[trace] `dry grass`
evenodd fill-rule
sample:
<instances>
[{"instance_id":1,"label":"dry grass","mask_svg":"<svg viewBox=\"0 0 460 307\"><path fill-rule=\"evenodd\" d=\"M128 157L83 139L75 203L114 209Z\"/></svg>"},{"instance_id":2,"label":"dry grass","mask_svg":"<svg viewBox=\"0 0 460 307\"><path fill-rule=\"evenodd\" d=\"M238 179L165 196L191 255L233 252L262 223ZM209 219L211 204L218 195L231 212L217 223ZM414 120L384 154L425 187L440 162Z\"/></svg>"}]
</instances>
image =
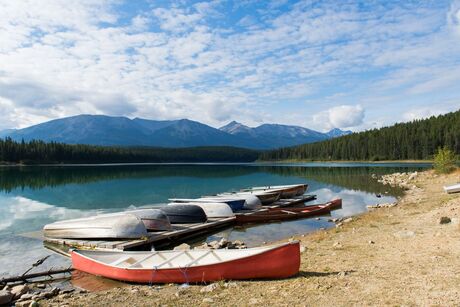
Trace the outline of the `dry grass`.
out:
<instances>
[{"instance_id":1,"label":"dry grass","mask_svg":"<svg viewBox=\"0 0 460 307\"><path fill-rule=\"evenodd\" d=\"M430 172L422 173L417 179L416 185L422 190L409 190L396 207L378 209L358 217L338 229L317 232L298 238L307 249L302 255L302 262L299 275L288 280L236 282L236 287L225 287L225 283L219 283L219 288L210 293L200 293L201 286L193 286L181 290L175 285L163 286L160 290L147 286L132 286L95 293L77 295L64 299L59 297L43 303L51 305L80 305L151 306L159 305L182 306L211 305L234 306L261 305L288 306L329 306L372 305L409 306L420 305L441 306L458 305L460 301L460 227L458 222L460 218L460 196L443 194L442 185L456 182L460 175L460 170L450 175L437 176ZM443 216L449 216L452 220L451 224L439 225L439 218Z\"/></svg>"}]
</instances>

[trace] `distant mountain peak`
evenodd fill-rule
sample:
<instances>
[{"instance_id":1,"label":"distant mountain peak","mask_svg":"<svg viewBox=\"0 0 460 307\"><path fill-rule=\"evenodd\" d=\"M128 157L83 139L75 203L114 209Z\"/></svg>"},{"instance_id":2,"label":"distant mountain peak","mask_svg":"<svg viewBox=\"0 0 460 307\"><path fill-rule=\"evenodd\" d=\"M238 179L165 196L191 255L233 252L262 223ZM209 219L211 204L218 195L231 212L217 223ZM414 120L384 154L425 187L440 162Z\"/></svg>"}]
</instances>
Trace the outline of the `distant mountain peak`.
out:
<instances>
[{"instance_id":1,"label":"distant mountain peak","mask_svg":"<svg viewBox=\"0 0 460 307\"><path fill-rule=\"evenodd\" d=\"M349 130L342 130L338 128L334 128L332 129L325 134L332 138L338 137L351 134L353 132Z\"/></svg>"},{"instance_id":2,"label":"distant mountain peak","mask_svg":"<svg viewBox=\"0 0 460 307\"><path fill-rule=\"evenodd\" d=\"M219 128L219 130L232 134L248 133L253 129L236 121L232 121L226 125Z\"/></svg>"}]
</instances>

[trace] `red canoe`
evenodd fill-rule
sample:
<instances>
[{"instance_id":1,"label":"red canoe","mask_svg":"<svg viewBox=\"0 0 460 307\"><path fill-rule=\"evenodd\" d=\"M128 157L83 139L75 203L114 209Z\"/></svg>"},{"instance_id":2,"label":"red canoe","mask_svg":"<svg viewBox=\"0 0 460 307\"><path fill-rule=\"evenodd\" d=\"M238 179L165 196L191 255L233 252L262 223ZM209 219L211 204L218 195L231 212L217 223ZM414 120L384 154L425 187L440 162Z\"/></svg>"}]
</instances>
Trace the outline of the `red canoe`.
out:
<instances>
[{"instance_id":1,"label":"red canoe","mask_svg":"<svg viewBox=\"0 0 460 307\"><path fill-rule=\"evenodd\" d=\"M288 208L284 207L278 208L271 208L267 210L253 212L241 214L236 214L235 222L240 225L250 223L264 223L289 220L300 219L315 216L327 214L334 208L341 206L341 199L338 199L325 204L301 207L292 207Z\"/></svg>"},{"instance_id":2,"label":"red canoe","mask_svg":"<svg viewBox=\"0 0 460 307\"><path fill-rule=\"evenodd\" d=\"M281 207L269 208L268 211L289 211L298 212L303 211L306 209L310 210L311 209L316 209L322 207L328 207L331 211L333 210L340 209L342 206L342 199L336 199L326 203L306 206L296 207Z\"/></svg>"},{"instance_id":3,"label":"red canoe","mask_svg":"<svg viewBox=\"0 0 460 307\"><path fill-rule=\"evenodd\" d=\"M229 250L225 249L217 250L158 251L153 252L99 251L75 250L71 251L72 264L75 269L92 274L123 281L142 283L183 283L188 282L195 283L222 280L262 279L287 278L298 273L300 265L300 249L299 242L295 241L279 245L242 249Z\"/></svg>"}]
</instances>

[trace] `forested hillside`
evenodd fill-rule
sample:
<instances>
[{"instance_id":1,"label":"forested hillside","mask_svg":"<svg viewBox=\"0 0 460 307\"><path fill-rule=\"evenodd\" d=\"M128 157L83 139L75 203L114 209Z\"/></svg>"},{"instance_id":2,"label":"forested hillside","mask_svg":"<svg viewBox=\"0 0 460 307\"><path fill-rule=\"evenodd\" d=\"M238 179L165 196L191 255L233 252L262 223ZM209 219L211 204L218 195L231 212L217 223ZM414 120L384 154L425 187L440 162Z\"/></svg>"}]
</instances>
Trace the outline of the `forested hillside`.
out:
<instances>
[{"instance_id":1,"label":"forested hillside","mask_svg":"<svg viewBox=\"0 0 460 307\"><path fill-rule=\"evenodd\" d=\"M320 142L268 151L261 154L260 160L370 160L374 161L387 160L410 160L431 159L436 150L440 147L446 146L457 154L460 154L460 110L447 114L420 120L398 124L388 127L370 130Z\"/></svg>"},{"instance_id":2,"label":"forested hillside","mask_svg":"<svg viewBox=\"0 0 460 307\"><path fill-rule=\"evenodd\" d=\"M175 148L163 148L141 147L134 148L114 147L93 146L87 145L71 145L53 142L47 143L42 141L16 142L8 138L4 139L0 139L0 163L22 163L26 164L47 163L145 163L150 162L154 163L165 162L250 162L256 160L259 154L258 151L232 147L198 147L174 149Z\"/></svg>"}]
</instances>

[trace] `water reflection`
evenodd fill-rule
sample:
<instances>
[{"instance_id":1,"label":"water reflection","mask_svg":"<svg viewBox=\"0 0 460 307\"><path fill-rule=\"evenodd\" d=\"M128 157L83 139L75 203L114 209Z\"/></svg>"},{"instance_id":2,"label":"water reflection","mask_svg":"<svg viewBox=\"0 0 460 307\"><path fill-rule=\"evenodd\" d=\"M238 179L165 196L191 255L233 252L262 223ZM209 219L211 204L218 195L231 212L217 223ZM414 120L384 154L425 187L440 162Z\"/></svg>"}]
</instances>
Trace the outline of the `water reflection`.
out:
<instances>
[{"instance_id":1,"label":"water reflection","mask_svg":"<svg viewBox=\"0 0 460 307\"><path fill-rule=\"evenodd\" d=\"M318 194L317 202L323 202L339 197L343 199L343 208L333 212L332 216L349 216L365 211L366 205L391 201L402 192L379 184L371 175L422 169L423 165L411 167L394 165L389 167L367 165L331 167L292 166L278 165L150 165L128 166L72 167L38 167L0 168L0 275L17 273L21 273L38 258L51 253L43 248L41 240L31 237L30 232L41 230L44 225L53 221L92 215L98 213L116 211L152 204L162 204L172 197L195 197L252 186L308 182L310 186L308 193ZM324 217L319 220L309 219L242 228L229 229L203 239L208 241L224 236L231 240L244 240L250 247L266 241L273 241L332 225ZM45 266L69 265L68 260L54 255ZM381 198L376 198L375 193L385 195Z\"/></svg>"}]
</instances>

